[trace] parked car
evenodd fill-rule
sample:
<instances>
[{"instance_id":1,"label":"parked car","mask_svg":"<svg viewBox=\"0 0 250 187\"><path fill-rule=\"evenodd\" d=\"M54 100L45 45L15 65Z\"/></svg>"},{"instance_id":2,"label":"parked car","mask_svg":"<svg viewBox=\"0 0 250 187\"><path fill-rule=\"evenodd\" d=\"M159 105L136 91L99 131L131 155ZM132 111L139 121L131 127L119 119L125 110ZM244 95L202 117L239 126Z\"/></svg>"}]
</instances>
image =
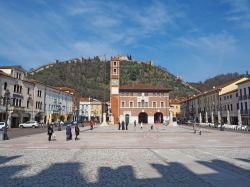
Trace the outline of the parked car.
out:
<instances>
[{"instance_id":1,"label":"parked car","mask_svg":"<svg viewBox=\"0 0 250 187\"><path fill-rule=\"evenodd\" d=\"M33 128L38 128L39 127L39 123L36 121L30 121L28 122L27 122L19 124L19 128L24 128L28 127Z\"/></svg>"},{"instance_id":2,"label":"parked car","mask_svg":"<svg viewBox=\"0 0 250 187\"><path fill-rule=\"evenodd\" d=\"M2 130L5 126L5 122L0 122L0 130ZM8 126L7 124L7 128L10 128Z\"/></svg>"},{"instance_id":3,"label":"parked car","mask_svg":"<svg viewBox=\"0 0 250 187\"><path fill-rule=\"evenodd\" d=\"M187 123L189 125L191 125L195 123L195 121L193 120L188 120Z\"/></svg>"}]
</instances>

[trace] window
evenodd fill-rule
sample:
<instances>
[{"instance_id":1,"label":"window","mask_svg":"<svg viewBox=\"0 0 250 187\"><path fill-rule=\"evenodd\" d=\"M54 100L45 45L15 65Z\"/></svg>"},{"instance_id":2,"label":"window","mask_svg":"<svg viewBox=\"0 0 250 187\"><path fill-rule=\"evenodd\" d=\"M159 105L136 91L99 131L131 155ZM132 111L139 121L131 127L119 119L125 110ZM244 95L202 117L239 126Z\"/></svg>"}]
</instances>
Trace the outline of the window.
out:
<instances>
[{"instance_id":1,"label":"window","mask_svg":"<svg viewBox=\"0 0 250 187\"><path fill-rule=\"evenodd\" d=\"M245 103L245 110L247 111L248 110L247 103L246 101Z\"/></svg>"},{"instance_id":2,"label":"window","mask_svg":"<svg viewBox=\"0 0 250 187\"><path fill-rule=\"evenodd\" d=\"M122 104L122 107L125 107L125 102L122 102L121 106Z\"/></svg>"},{"instance_id":3,"label":"window","mask_svg":"<svg viewBox=\"0 0 250 187\"><path fill-rule=\"evenodd\" d=\"M115 67L113 70L113 74L117 74L117 69Z\"/></svg>"},{"instance_id":4,"label":"window","mask_svg":"<svg viewBox=\"0 0 250 187\"><path fill-rule=\"evenodd\" d=\"M29 99L27 102L27 108L29 108Z\"/></svg>"},{"instance_id":5,"label":"window","mask_svg":"<svg viewBox=\"0 0 250 187\"><path fill-rule=\"evenodd\" d=\"M231 103L231 112L233 109L233 105Z\"/></svg>"},{"instance_id":6,"label":"window","mask_svg":"<svg viewBox=\"0 0 250 187\"><path fill-rule=\"evenodd\" d=\"M19 101L19 107L21 107L21 98Z\"/></svg>"},{"instance_id":7,"label":"window","mask_svg":"<svg viewBox=\"0 0 250 187\"><path fill-rule=\"evenodd\" d=\"M156 102L154 100L153 104L153 108L156 108Z\"/></svg>"},{"instance_id":8,"label":"window","mask_svg":"<svg viewBox=\"0 0 250 187\"><path fill-rule=\"evenodd\" d=\"M239 110L239 103L237 103L237 110Z\"/></svg>"},{"instance_id":9,"label":"window","mask_svg":"<svg viewBox=\"0 0 250 187\"><path fill-rule=\"evenodd\" d=\"M138 102L138 107L141 107L141 102Z\"/></svg>"},{"instance_id":10,"label":"window","mask_svg":"<svg viewBox=\"0 0 250 187\"><path fill-rule=\"evenodd\" d=\"M22 93L22 86L20 86L19 93Z\"/></svg>"},{"instance_id":11,"label":"window","mask_svg":"<svg viewBox=\"0 0 250 187\"><path fill-rule=\"evenodd\" d=\"M242 96L242 89L240 89L240 96Z\"/></svg>"},{"instance_id":12,"label":"window","mask_svg":"<svg viewBox=\"0 0 250 187\"><path fill-rule=\"evenodd\" d=\"M129 102L129 107L132 108L133 106L133 102Z\"/></svg>"},{"instance_id":13,"label":"window","mask_svg":"<svg viewBox=\"0 0 250 187\"><path fill-rule=\"evenodd\" d=\"M141 106L144 107L145 107L145 101L143 100L141 100Z\"/></svg>"},{"instance_id":14,"label":"window","mask_svg":"<svg viewBox=\"0 0 250 187\"><path fill-rule=\"evenodd\" d=\"M4 90L8 89L7 88L7 82L5 82L4 85Z\"/></svg>"},{"instance_id":15,"label":"window","mask_svg":"<svg viewBox=\"0 0 250 187\"><path fill-rule=\"evenodd\" d=\"M238 92L236 92L236 97L238 97Z\"/></svg>"},{"instance_id":16,"label":"window","mask_svg":"<svg viewBox=\"0 0 250 187\"><path fill-rule=\"evenodd\" d=\"M164 106L164 102L161 102L161 108L165 107Z\"/></svg>"},{"instance_id":17,"label":"window","mask_svg":"<svg viewBox=\"0 0 250 187\"><path fill-rule=\"evenodd\" d=\"M230 95L230 98L232 98L232 95Z\"/></svg>"},{"instance_id":18,"label":"window","mask_svg":"<svg viewBox=\"0 0 250 187\"><path fill-rule=\"evenodd\" d=\"M148 96L148 93L147 92L143 95Z\"/></svg>"},{"instance_id":19,"label":"window","mask_svg":"<svg viewBox=\"0 0 250 187\"><path fill-rule=\"evenodd\" d=\"M250 96L250 87L248 87L248 92Z\"/></svg>"},{"instance_id":20,"label":"window","mask_svg":"<svg viewBox=\"0 0 250 187\"><path fill-rule=\"evenodd\" d=\"M27 89L27 94L31 93L30 92L30 88Z\"/></svg>"},{"instance_id":21,"label":"window","mask_svg":"<svg viewBox=\"0 0 250 187\"><path fill-rule=\"evenodd\" d=\"M246 96L246 88L244 88L244 96Z\"/></svg>"},{"instance_id":22,"label":"window","mask_svg":"<svg viewBox=\"0 0 250 187\"><path fill-rule=\"evenodd\" d=\"M114 62L113 65L116 66L117 66L117 62Z\"/></svg>"},{"instance_id":23,"label":"window","mask_svg":"<svg viewBox=\"0 0 250 187\"><path fill-rule=\"evenodd\" d=\"M42 91L40 90L38 90L37 95L39 97L41 97L42 93Z\"/></svg>"}]
</instances>

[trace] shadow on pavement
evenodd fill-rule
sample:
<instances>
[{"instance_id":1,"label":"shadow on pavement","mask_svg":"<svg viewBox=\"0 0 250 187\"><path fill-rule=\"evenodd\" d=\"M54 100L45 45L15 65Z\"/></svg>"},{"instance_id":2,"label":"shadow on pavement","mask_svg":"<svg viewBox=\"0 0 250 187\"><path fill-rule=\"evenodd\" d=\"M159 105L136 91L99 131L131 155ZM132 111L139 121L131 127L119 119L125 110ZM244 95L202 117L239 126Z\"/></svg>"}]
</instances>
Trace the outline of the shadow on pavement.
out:
<instances>
[{"instance_id":1,"label":"shadow on pavement","mask_svg":"<svg viewBox=\"0 0 250 187\"><path fill-rule=\"evenodd\" d=\"M136 177L133 166L129 165L121 166L115 169L108 167L102 167L98 168L97 182L88 182L84 175L84 168L83 164L76 162L59 163L53 164L48 168L33 176L16 176L17 173L22 174L24 170L30 167L26 165L2 165L7 162L18 158L21 156L3 157L0 157L0 167L1 181L0 186L61 186L126 186L197 186L221 186L220 182L218 184L210 183L209 178L214 179L214 181L220 181L219 179L226 180L227 170L246 177L243 179L247 179L242 183L242 178L234 181L239 186L245 186L249 185L249 177L247 180L250 171L248 170L237 167L227 162L219 160L213 160L212 162L198 161L199 163L215 170L216 172L212 174L197 174L188 169L187 167L180 163L176 162L170 162L166 164L151 164L150 166L156 170L161 176L157 178L143 178L143 179ZM234 186L233 182L229 185L230 186ZM204 178L208 178L208 180L204 180Z\"/></svg>"}]
</instances>

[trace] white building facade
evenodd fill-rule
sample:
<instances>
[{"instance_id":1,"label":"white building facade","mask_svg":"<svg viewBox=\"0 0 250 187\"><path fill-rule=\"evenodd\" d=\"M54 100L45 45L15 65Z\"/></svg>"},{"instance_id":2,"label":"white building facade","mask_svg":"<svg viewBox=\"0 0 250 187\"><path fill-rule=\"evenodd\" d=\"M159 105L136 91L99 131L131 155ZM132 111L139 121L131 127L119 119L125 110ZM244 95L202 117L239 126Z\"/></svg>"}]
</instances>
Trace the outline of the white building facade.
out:
<instances>
[{"instance_id":1,"label":"white building facade","mask_svg":"<svg viewBox=\"0 0 250 187\"><path fill-rule=\"evenodd\" d=\"M242 124L246 125L250 125L250 79L238 84L238 96L239 108L241 113L242 119Z\"/></svg>"}]
</instances>

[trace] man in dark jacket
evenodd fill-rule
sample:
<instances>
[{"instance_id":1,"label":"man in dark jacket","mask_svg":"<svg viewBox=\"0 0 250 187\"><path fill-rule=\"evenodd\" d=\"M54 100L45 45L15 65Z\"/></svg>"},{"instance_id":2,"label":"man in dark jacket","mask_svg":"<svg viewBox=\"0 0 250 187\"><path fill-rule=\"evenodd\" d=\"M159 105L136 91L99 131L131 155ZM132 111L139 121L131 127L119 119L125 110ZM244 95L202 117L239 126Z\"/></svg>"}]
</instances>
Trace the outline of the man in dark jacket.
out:
<instances>
[{"instance_id":1,"label":"man in dark jacket","mask_svg":"<svg viewBox=\"0 0 250 187\"><path fill-rule=\"evenodd\" d=\"M51 141L51 137L53 133L53 129L52 125L48 125L48 134L49 138L48 136L48 141Z\"/></svg>"},{"instance_id":2,"label":"man in dark jacket","mask_svg":"<svg viewBox=\"0 0 250 187\"><path fill-rule=\"evenodd\" d=\"M76 135L75 140L79 139L76 137L78 136L80 131L77 123L75 126L75 137Z\"/></svg>"},{"instance_id":3,"label":"man in dark jacket","mask_svg":"<svg viewBox=\"0 0 250 187\"><path fill-rule=\"evenodd\" d=\"M72 140L72 134L70 125L67 125L66 130L66 140Z\"/></svg>"},{"instance_id":4,"label":"man in dark jacket","mask_svg":"<svg viewBox=\"0 0 250 187\"><path fill-rule=\"evenodd\" d=\"M125 124L123 120L122 123L122 130L125 130Z\"/></svg>"}]
</instances>

